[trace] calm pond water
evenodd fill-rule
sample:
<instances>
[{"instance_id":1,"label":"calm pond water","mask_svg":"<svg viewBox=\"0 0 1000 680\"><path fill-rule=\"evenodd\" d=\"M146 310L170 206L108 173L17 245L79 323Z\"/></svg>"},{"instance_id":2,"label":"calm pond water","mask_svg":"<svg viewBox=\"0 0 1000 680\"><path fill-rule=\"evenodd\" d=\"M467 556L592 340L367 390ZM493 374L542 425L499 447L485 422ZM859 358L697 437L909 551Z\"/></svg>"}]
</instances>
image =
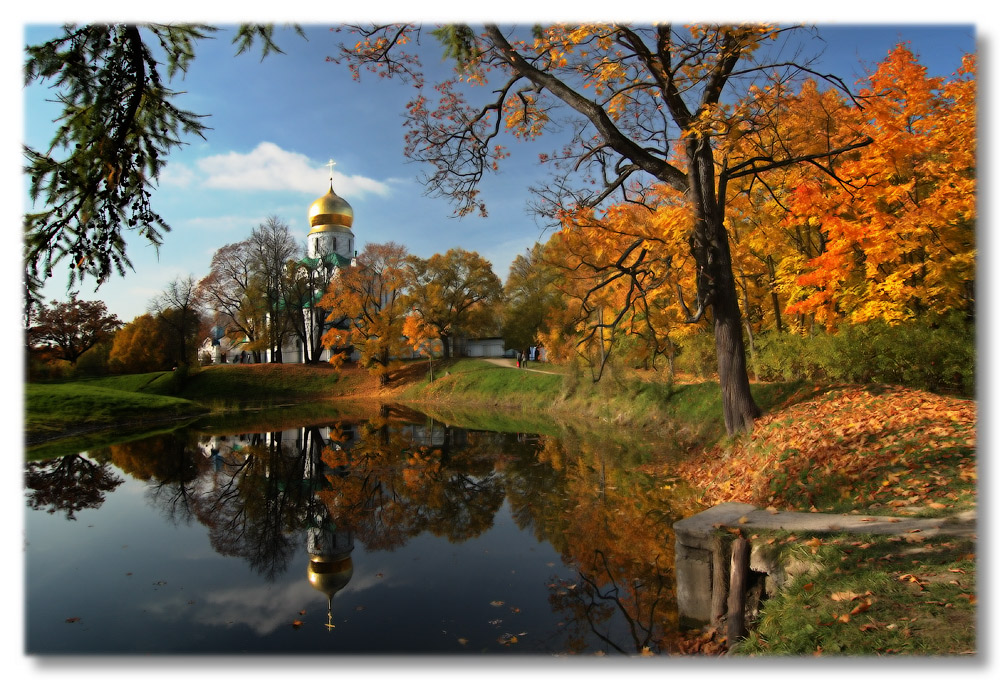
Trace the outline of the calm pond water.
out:
<instances>
[{"instance_id":1,"label":"calm pond water","mask_svg":"<svg viewBox=\"0 0 1000 680\"><path fill-rule=\"evenodd\" d=\"M670 493L635 471L645 453L638 447L563 431L559 436L479 431L448 427L418 414L383 412L374 417L261 425L206 424L64 457L26 464L25 651L30 655L163 653L510 654L629 654L669 652L677 633L671 522L681 516Z\"/></svg>"}]
</instances>

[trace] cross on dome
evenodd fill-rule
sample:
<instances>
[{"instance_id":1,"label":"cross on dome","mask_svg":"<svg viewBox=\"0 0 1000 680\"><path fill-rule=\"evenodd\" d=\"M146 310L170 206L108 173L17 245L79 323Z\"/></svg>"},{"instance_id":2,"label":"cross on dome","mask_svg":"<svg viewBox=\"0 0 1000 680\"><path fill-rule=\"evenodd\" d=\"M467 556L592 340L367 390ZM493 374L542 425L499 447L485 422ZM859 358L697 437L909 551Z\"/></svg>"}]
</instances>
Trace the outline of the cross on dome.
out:
<instances>
[{"instance_id":1,"label":"cross on dome","mask_svg":"<svg viewBox=\"0 0 1000 680\"><path fill-rule=\"evenodd\" d=\"M326 165L329 167L330 171L330 178L332 182L333 176L333 169L336 164L336 162L331 159L330 159Z\"/></svg>"}]
</instances>

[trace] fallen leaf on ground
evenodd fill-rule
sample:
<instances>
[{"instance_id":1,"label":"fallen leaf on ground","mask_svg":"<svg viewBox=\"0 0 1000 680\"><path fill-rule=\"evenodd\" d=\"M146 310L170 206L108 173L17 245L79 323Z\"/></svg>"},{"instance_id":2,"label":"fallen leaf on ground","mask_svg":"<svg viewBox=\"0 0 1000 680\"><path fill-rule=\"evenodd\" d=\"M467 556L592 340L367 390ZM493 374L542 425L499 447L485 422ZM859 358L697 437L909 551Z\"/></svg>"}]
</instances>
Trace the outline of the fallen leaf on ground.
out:
<instances>
[{"instance_id":1,"label":"fallen leaf on ground","mask_svg":"<svg viewBox=\"0 0 1000 680\"><path fill-rule=\"evenodd\" d=\"M871 607L872 601L866 599L861 601L858 605L854 607L850 613L851 615L855 615L867 611Z\"/></svg>"},{"instance_id":2,"label":"fallen leaf on ground","mask_svg":"<svg viewBox=\"0 0 1000 680\"><path fill-rule=\"evenodd\" d=\"M850 601L861 597L861 595L852 591L843 591L831 594L831 599L835 601Z\"/></svg>"}]
</instances>

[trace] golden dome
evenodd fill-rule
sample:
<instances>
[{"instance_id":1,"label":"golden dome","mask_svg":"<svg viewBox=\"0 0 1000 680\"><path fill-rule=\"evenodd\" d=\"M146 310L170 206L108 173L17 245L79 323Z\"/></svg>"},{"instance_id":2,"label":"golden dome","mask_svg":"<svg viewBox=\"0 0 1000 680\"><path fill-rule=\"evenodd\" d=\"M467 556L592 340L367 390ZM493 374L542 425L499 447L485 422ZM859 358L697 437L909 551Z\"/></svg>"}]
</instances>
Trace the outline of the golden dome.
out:
<instances>
[{"instance_id":1,"label":"golden dome","mask_svg":"<svg viewBox=\"0 0 1000 680\"><path fill-rule=\"evenodd\" d=\"M353 562L351 556L337 556L329 560L314 555L310 561L308 571L308 580L315 589L325 594L330 598L337 592L344 588L353 576Z\"/></svg>"},{"instance_id":2,"label":"golden dome","mask_svg":"<svg viewBox=\"0 0 1000 680\"><path fill-rule=\"evenodd\" d=\"M332 182L329 192L312 203L308 212L308 218L311 229L310 233L315 233L327 231L340 231L351 228L353 221L353 210L349 203L333 191Z\"/></svg>"}]
</instances>

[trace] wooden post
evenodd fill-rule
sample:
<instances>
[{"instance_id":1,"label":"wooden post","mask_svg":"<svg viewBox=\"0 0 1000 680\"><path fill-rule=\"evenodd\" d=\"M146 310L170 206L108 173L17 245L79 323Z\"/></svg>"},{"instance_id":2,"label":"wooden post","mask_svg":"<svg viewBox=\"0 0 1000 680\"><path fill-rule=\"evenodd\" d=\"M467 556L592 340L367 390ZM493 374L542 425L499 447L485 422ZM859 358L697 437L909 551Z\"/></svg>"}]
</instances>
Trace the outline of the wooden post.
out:
<instances>
[{"instance_id":1,"label":"wooden post","mask_svg":"<svg viewBox=\"0 0 1000 680\"><path fill-rule=\"evenodd\" d=\"M729 534L717 534L713 537L712 548L712 577L711 592L712 596L710 625L718 625L726 613L728 591L729 593L729 572L731 543Z\"/></svg>"},{"instance_id":2,"label":"wooden post","mask_svg":"<svg viewBox=\"0 0 1000 680\"><path fill-rule=\"evenodd\" d=\"M749 573L749 543L746 538L741 535L734 540L732 547L732 557L730 571L730 580L728 604L727 646L731 648L738 640L746 636L747 632L744 615L747 580Z\"/></svg>"}]
</instances>

